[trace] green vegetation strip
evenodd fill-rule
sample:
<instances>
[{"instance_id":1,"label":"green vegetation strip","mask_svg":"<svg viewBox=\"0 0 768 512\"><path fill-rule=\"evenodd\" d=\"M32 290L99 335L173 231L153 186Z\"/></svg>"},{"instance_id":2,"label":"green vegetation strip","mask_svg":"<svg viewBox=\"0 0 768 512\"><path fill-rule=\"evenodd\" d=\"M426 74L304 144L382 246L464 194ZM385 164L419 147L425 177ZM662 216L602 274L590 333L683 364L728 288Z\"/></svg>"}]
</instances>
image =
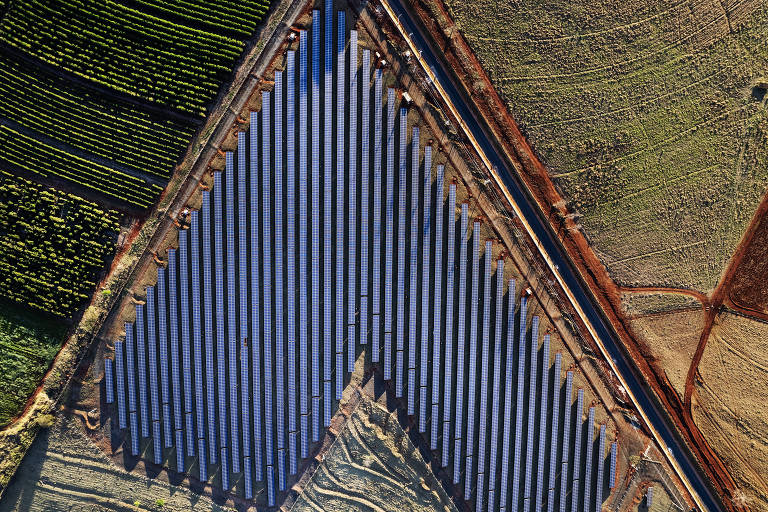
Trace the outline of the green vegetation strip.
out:
<instances>
[{"instance_id":1,"label":"green vegetation strip","mask_svg":"<svg viewBox=\"0 0 768 512\"><path fill-rule=\"evenodd\" d=\"M185 20L208 25L214 30L221 29L236 33L244 38L250 37L263 19L269 8L269 2L265 0L247 0L239 2L224 1L178 0L163 1L159 0L135 0L136 4L153 8Z\"/></svg>"},{"instance_id":2,"label":"green vegetation strip","mask_svg":"<svg viewBox=\"0 0 768 512\"><path fill-rule=\"evenodd\" d=\"M116 199L143 208L150 206L162 189L158 186L108 167L81 158L13 130L6 126L0 124L0 146L4 150L0 154L0 162L4 162L33 173L46 177L59 177L85 188L111 196Z\"/></svg>"},{"instance_id":3,"label":"green vegetation strip","mask_svg":"<svg viewBox=\"0 0 768 512\"><path fill-rule=\"evenodd\" d=\"M52 190L0 170L0 296L39 311L64 318L70 318L89 296L95 285L95 276L115 249L115 236L119 226L117 212L105 210L95 204L63 192Z\"/></svg>"},{"instance_id":4,"label":"green vegetation strip","mask_svg":"<svg viewBox=\"0 0 768 512\"><path fill-rule=\"evenodd\" d=\"M0 304L0 428L6 426L14 417L20 413L28 398L40 381L58 351L66 330L61 323L50 320L47 316L25 310L3 300Z\"/></svg>"},{"instance_id":5,"label":"green vegetation strip","mask_svg":"<svg viewBox=\"0 0 768 512\"><path fill-rule=\"evenodd\" d=\"M151 115L134 105L105 97L92 90L80 87L67 80L17 60L12 55L5 55L0 60L0 116L77 148L124 165L163 177L169 177L178 158L186 148L194 132L194 126L170 119L162 119Z\"/></svg>"}]
</instances>

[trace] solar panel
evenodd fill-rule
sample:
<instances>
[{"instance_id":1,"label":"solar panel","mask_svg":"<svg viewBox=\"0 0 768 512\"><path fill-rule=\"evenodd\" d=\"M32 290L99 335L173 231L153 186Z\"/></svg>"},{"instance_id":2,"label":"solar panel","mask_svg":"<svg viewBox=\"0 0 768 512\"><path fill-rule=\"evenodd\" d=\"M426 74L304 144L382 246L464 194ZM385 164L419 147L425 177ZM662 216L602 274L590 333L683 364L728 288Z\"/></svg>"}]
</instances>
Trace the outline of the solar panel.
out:
<instances>
[{"instance_id":1,"label":"solar panel","mask_svg":"<svg viewBox=\"0 0 768 512\"><path fill-rule=\"evenodd\" d=\"M203 376L202 323L200 307L201 303L200 280L200 248L199 231L200 227L198 211L191 211L190 216L190 242L192 297L192 334L195 394L195 406L198 446L198 451L200 458L201 481L205 481L201 474L205 471L203 462L206 458L205 421L205 406Z\"/></svg>"},{"instance_id":2,"label":"solar panel","mask_svg":"<svg viewBox=\"0 0 768 512\"><path fill-rule=\"evenodd\" d=\"M127 415L126 411L127 407L125 393L125 385L124 350L124 342L116 341L115 346L116 374L117 403L118 405L118 424L120 429L125 429L127 426Z\"/></svg>"},{"instance_id":3,"label":"solar panel","mask_svg":"<svg viewBox=\"0 0 768 512\"><path fill-rule=\"evenodd\" d=\"M235 172L237 184L237 204L238 208L237 217L238 274L237 276L239 301L238 344L248 339L249 302L248 297L249 282L248 265L248 242L249 232L247 224L247 212L248 200L247 195L248 187L247 178L246 147L247 132L238 132L237 161ZM243 446L243 456L250 456L250 442L251 436L249 415L241 415L241 423ZM248 387L249 372L246 370L245 376L241 376L241 406L245 411L250 409L248 402L250 396L242 394L242 389ZM248 355L246 349L245 363L248 367Z\"/></svg>"},{"instance_id":4,"label":"solar panel","mask_svg":"<svg viewBox=\"0 0 768 512\"><path fill-rule=\"evenodd\" d=\"M524 512L530 511L531 491L533 479L533 460L535 448L534 443L534 433L535 413L537 394L536 390L537 372L538 334L539 320L538 316L534 316L532 321L530 353L529 374L529 396L527 418L526 463L525 474L524 497Z\"/></svg>"},{"instance_id":5,"label":"solar panel","mask_svg":"<svg viewBox=\"0 0 768 512\"><path fill-rule=\"evenodd\" d=\"M252 244L250 253L251 321L251 362L253 389L252 397L253 419L253 434L255 479L259 481L263 480L262 440L261 385L261 360L260 349L262 345L261 330L261 315L260 306L261 300L259 282L259 278L261 271L259 260L260 206L258 188L258 145L258 112L251 112L249 153L250 151L249 168L249 202L250 210L249 225L250 239Z\"/></svg>"},{"instance_id":6,"label":"solar panel","mask_svg":"<svg viewBox=\"0 0 768 512\"><path fill-rule=\"evenodd\" d=\"M153 421L152 424L153 457L153 463L157 465L162 464L163 455L162 446L162 439L160 429L160 421Z\"/></svg>"},{"instance_id":7,"label":"solar panel","mask_svg":"<svg viewBox=\"0 0 768 512\"><path fill-rule=\"evenodd\" d=\"M580 494L579 485L581 482L581 460L582 430L583 422L582 418L583 412L584 390L578 388L577 395L576 412L575 417L576 419L574 445L573 468L573 482L571 496L571 511L576 512L578 508Z\"/></svg>"},{"instance_id":8,"label":"solar panel","mask_svg":"<svg viewBox=\"0 0 768 512\"><path fill-rule=\"evenodd\" d=\"M609 488L612 489L615 487L616 479L616 473L617 451L617 442L612 442L610 449L609 484Z\"/></svg>"},{"instance_id":9,"label":"solar panel","mask_svg":"<svg viewBox=\"0 0 768 512\"><path fill-rule=\"evenodd\" d=\"M135 413L137 409L137 405L135 376L136 372L135 357L135 350L133 336L133 325L127 322L125 325L126 371L128 383L128 413Z\"/></svg>"},{"instance_id":10,"label":"solar panel","mask_svg":"<svg viewBox=\"0 0 768 512\"><path fill-rule=\"evenodd\" d=\"M566 504L566 496L568 480L568 467L570 439L570 428L571 406L573 379L573 372L569 371L566 375L565 400L563 406L564 412L563 435L562 462L561 482L560 491L560 512L564 512Z\"/></svg>"},{"instance_id":11,"label":"solar panel","mask_svg":"<svg viewBox=\"0 0 768 512\"><path fill-rule=\"evenodd\" d=\"M156 321L155 288L151 286L146 288L146 312L147 334L147 348L149 375L151 418L153 422L160 421L161 417L160 412L160 402L158 385L157 364L157 340Z\"/></svg>"},{"instance_id":12,"label":"solar panel","mask_svg":"<svg viewBox=\"0 0 768 512\"><path fill-rule=\"evenodd\" d=\"M478 436L477 472L478 474L476 488L476 506L478 510L482 510L485 498L484 480L485 474L486 439L488 412L488 388L491 378L489 374L490 352L490 334L489 330L491 323L490 313L491 305L492 261L492 242L486 240L484 256L483 314L482 319L482 342L480 375L481 379L480 406Z\"/></svg>"},{"instance_id":13,"label":"solar panel","mask_svg":"<svg viewBox=\"0 0 768 512\"><path fill-rule=\"evenodd\" d=\"M518 351L517 390L515 406L515 427L512 492L512 497L511 508L517 511L519 503L520 466L522 443L523 415L524 405L524 388L526 351L525 340L527 313L527 297L520 298L520 315L518 340Z\"/></svg>"},{"instance_id":14,"label":"solar panel","mask_svg":"<svg viewBox=\"0 0 768 512\"><path fill-rule=\"evenodd\" d=\"M180 473L185 472L184 444L184 437L183 430L179 429L180 430L175 430L175 444L174 444L176 452L176 471Z\"/></svg>"},{"instance_id":15,"label":"solar panel","mask_svg":"<svg viewBox=\"0 0 768 512\"><path fill-rule=\"evenodd\" d=\"M240 438L237 413L238 405L237 387L238 383L237 370L238 339L237 320L238 312L237 307L236 286L237 258L236 247L235 216L234 212L235 200L234 156L232 152L226 152L225 175L224 183L226 198L224 202L225 211L226 247L226 299L228 355L229 394L230 444L232 456L232 470L235 474L240 472L239 442Z\"/></svg>"},{"instance_id":16,"label":"solar panel","mask_svg":"<svg viewBox=\"0 0 768 512\"><path fill-rule=\"evenodd\" d=\"M333 205L333 169L332 162L333 150L332 146L333 100L333 9L332 2L326 2L324 15L325 27L324 76L324 139L323 154L324 158L323 169L324 186L323 211L323 249L324 253L323 262L323 303L324 307L323 330L323 351L324 355L323 368L323 424L326 428L330 423L333 400L331 380L333 353L333 325L332 321L333 307L332 289L333 285L332 247Z\"/></svg>"},{"instance_id":17,"label":"solar panel","mask_svg":"<svg viewBox=\"0 0 768 512\"><path fill-rule=\"evenodd\" d=\"M300 422L300 448L301 458L307 458L309 454L309 396L308 367L309 363L307 330L308 314L308 284L307 280L308 238L307 228L308 224L307 213L308 209L307 182L307 117L308 113L307 82L307 41L306 32L302 30L299 37L299 176L298 180L299 188L299 360L299 400Z\"/></svg>"},{"instance_id":18,"label":"solar panel","mask_svg":"<svg viewBox=\"0 0 768 512\"><path fill-rule=\"evenodd\" d=\"M650 509L653 503L653 486L649 486L647 489L645 498L646 500L646 509Z\"/></svg>"},{"instance_id":19,"label":"solar panel","mask_svg":"<svg viewBox=\"0 0 768 512\"><path fill-rule=\"evenodd\" d=\"M472 239L472 267L470 309L470 350L469 367L468 408L466 438L466 461L465 497L469 498L471 494L471 484L474 478L473 467L473 453L475 429L475 404L477 375L476 368L476 363L478 359L477 352L478 309L479 295L479 249L480 223L474 221Z\"/></svg>"},{"instance_id":20,"label":"solar panel","mask_svg":"<svg viewBox=\"0 0 768 512\"><path fill-rule=\"evenodd\" d=\"M546 334L543 339L542 356L541 392L539 400L540 405L538 458L537 469L537 479L534 506L534 510L541 510L542 499L544 487L544 473L546 454L546 441L547 419L548 411L547 404L549 381L549 363L550 335Z\"/></svg>"},{"instance_id":21,"label":"solar panel","mask_svg":"<svg viewBox=\"0 0 768 512\"><path fill-rule=\"evenodd\" d=\"M441 355L441 348L442 342L441 338L442 284L442 249L444 241L443 232L444 203L443 198L444 165L437 165L435 189L436 189L435 219L434 223L435 229L434 267L433 271L434 277L432 288L433 298L433 326L432 349L432 415L430 444L432 451L437 449L439 421L439 414Z\"/></svg>"},{"instance_id":22,"label":"solar panel","mask_svg":"<svg viewBox=\"0 0 768 512\"><path fill-rule=\"evenodd\" d=\"M220 467L221 485L223 489L230 489L229 466L229 461L228 452L226 447L220 447L220 460L221 462Z\"/></svg>"},{"instance_id":23,"label":"solar panel","mask_svg":"<svg viewBox=\"0 0 768 512\"><path fill-rule=\"evenodd\" d=\"M591 496L591 479L593 466L592 465L592 446L594 434L594 423L595 411L594 407L589 407L588 418L586 426L586 439L585 462L584 489L583 510L586 512L590 510Z\"/></svg>"},{"instance_id":24,"label":"solar panel","mask_svg":"<svg viewBox=\"0 0 768 512\"><path fill-rule=\"evenodd\" d=\"M369 232L370 228L369 219L369 176L370 172L369 163L370 156L369 152L370 130L370 50L364 48L362 56L361 114L361 143L360 158L361 164L360 179L360 248L360 326L361 344L365 346L368 342L369 329L368 324L369 286Z\"/></svg>"},{"instance_id":25,"label":"solar panel","mask_svg":"<svg viewBox=\"0 0 768 512\"><path fill-rule=\"evenodd\" d=\"M443 413L443 439L441 463L442 467L447 467L449 462L451 411L452 401L453 369L453 326L454 292L455 244L456 235L455 231L456 185L452 182L449 186L448 200L446 266L446 297L445 320L445 363Z\"/></svg>"},{"instance_id":26,"label":"solar panel","mask_svg":"<svg viewBox=\"0 0 768 512\"><path fill-rule=\"evenodd\" d=\"M320 400L320 360L321 352L320 345L321 341L320 326L320 276L321 272L320 263L320 227L322 220L320 214L320 86L320 30L312 30L312 39L312 164L312 198L311 202L312 212L312 255L311 264L312 308L312 416L313 422L312 441L317 442L320 438L321 429ZM312 10L312 27L320 27L320 15L319 10Z\"/></svg>"},{"instance_id":27,"label":"solar panel","mask_svg":"<svg viewBox=\"0 0 768 512\"><path fill-rule=\"evenodd\" d=\"M555 478L556 474L556 469L559 464L557 457L558 434L560 407L559 406L562 357L560 353L556 353L553 373L552 402L551 413L552 421L552 427L550 441L550 462L548 480L548 496L547 503L554 507L554 497L556 482Z\"/></svg>"},{"instance_id":28,"label":"solar panel","mask_svg":"<svg viewBox=\"0 0 768 512\"><path fill-rule=\"evenodd\" d=\"M273 409L273 351L272 298L272 269L271 220L268 214L262 216L263 265L262 270L263 295L264 363L264 413L267 479L268 488L274 489L274 481L270 481L274 476L274 452ZM271 151L270 93L265 91L262 95L262 206L262 211L269 212L272 198L271 179L272 172ZM267 498L274 500L274 492Z\"/></svg>"},{"instance_id":29,"label":"solar panel","mask_svg":"<svg viewBox=\"0 0 768 512\"><path fill-rule=\"evenodd\" d=\"M380 259L381 253L381 227L382 221L381 217L382 159L382 122L383 115L382 92L382 74L381 69L376 69L374 84L374 138L373 209L372 284L371 292L372 296L371 304L372 310L371 328L372 332L371 362L379 363L380 343L380 279L383 272Z\"/></svg>"},{"instance_id":30,"label":"solar panel","mask_svg":"<svg viewBox=\"0 0 768 512\"><path fill-rule=\"evenodd\" d=\"M161 415L160 414L160 403L158 386L157 363L157 338L156 323L155 288L151 286L146 289L147 296L146 305L147 339L148 337L147 349L149 365L149 378L153 447L154 463L159 465L162 461L162 438L160 428Z\"/></svg>"},{"instance_id":31,"label":"solar panel","mask_svg":"<svg viewBox=\"0 0 768 512\"><path fill-rule=\"evenodd\" d=\"M357 269L357 242L356 238L357 226L357 151L358 140L357 133L357 100L358 60L357 55L358 35L356 30L350 30L349 57L350 74L349 87L349 142L348 151L349 155L348 166L348 194L349 202L347 210L349 217L347 225L347 248L348 260L347 269L348 273L347 302L347 373L354 372L357 339L356 332L356 310L357 288L356 283Z\"/></svg>"},{"instance_id":32,"label":"solar panel","mask_svg":"<svg viewBox=\"0 0 768 512\"><path fill-rule=\"evenodd\" d=\"M194 456L195 450L195 436L192 413L192 372L190 338L189 327L190 323L189 314L190 309L189 298L188 240L188 230L179 230L179 249L177 253L179 262L178 268L179 270L178 281L180 292L181 341L182 359L182 365L180 369L182 373L183 391L183 400L186 440L186 451L189 456Z\"/></svg>"},{"instance_id":33,"label":"solar panel","mask_svg":"<svg viewBox=\"0 0 768 512\"><path fill-rule=\"evenodd\" d=\"M395 90L388 87L387 94L386 163L385 206L384 285L384 364L383 372L385 380L391 380L392 362L392 308L393 304L392 295L393 280L394 232L394 175L395 131Z\"/></svg>"},{"instance_id":34,"label":"solar panel","mask_svg":"<svg viewBox=\"0 0 768 512\"><path fill-rule=\"evenodd\" d=\"M290 474L296 474L298 461L296 446L290 441L296 439L291 434L297 431L296 413L296 314L295 275L295 237L296 233L295 218L295 117L295 51L288 51L287 55L286 80L286 152L286 264L287 330L286 336L288 349L288 374L287 378L288 392L288 397L289 469Z\"/></svg>"},{"instance_id":35,"label":"solar panel","mask_svg":"<svg viewBox=\"0 0 768 512\"><path fill-rule=\"evenodd\" d=\"M113 364L113 360L109 358L104 358L104 377L105 389L106 403L111 404L114 402L114 393Z\"/></svg>"},{"instance_id":36,"label":"solar panel","mask_svg":"<svg viewBox=\"0 0 768 512\"><path fill-rule=\"evenodd\" d=\"M274 237L274 267L275 277L274 300L275 359L274 364L276 379L276 388L274 405L276 414L276 444L278 452L278 485L280 490L285 490L286 469L285 464L285 391L284 356L285 344L283 298L285 281L283 257L283 241L284 237L283 206L284 197L283 188L283 109L283 77L282 72L275 72L274 107L274 144L275 158L273 170L274 177L273 206L275 236Z\"/></svg>"},{"instance_id":37,"label":"solar panel","mask_svg":"<svg viewBox=\"0 0 768 512\"><path fill-rule=\"evenodd\" d=\"M510 443L512 436L512 408L513 404L512 385L512 377L514 370L514 323L515 301L516 296L514 279L510 279L508 287L507 326L505 345L506 350L504 404L504 420L502 444L501 473L499 493L499 510L506 510L509 475Z\"/></svg>"},{"instance_id":38,"label":"solar panel","mask_svg":"<svg viewBox=\"0 0 768 512\"><path fill-rule=\"evenodd\" d=\"M181 383L179 357L178 318L178 299L176 249L168 249L168 292L169 314L171 370L171 378L173 397L174 430L176 431L176 438L178 439L183 429L183 412L181 398ZM177 444L177 450L180 449Z\"/></svg>"},{"instance_id":39,"label":"solar panel","mask_svg":"<svg viewBox=\"0 0 768 512\"><path fill-rule=\"evenodd\" d=\"M229 438L227 426L226 359L225 321L224 260L223 224L222 177L220 172L214 172L213 197L214 217L213 221L214 239L215 298L214 299L216 360L217 378L217 395L219 455L226 455L220 460L222 482L227 479L229 470L228 466L227 447L229 443ZM228 486L221 484L224 488Z\"/></svg>"},{"instance_id":40,"label":"solar panel","mask_svg":"<svg viewBox=\"0 0 768 512\"><path fill-rule=\"evenodd\" d=\"M149 399L147 393L147 366L146 347L144 317L144 304L137 304L136 309L136 322L134 326L137 352L137 367L139 394L139 408L140 414L141 434L144 438L149 437L149 420L148 405Z\"/></svg>"},{"instance_id":41,"label":"solar panel","mask_svg":"<svg viewBox=\"0 0 768 512\"><path fill-rule=\"evenodd\" d=\"M138 425L137 414L134 410L129 413L130 430L131 444L131 453L134 457L139 455L139 429Z\"/></svg>"},{"instance_id":42,"label":"solar panel","mask_svg":"<svg viewBox=\"0 0 768 512\"><path fill-rule=\"evenodd\" d=\"M461 448L463 436L464 386L465 349L466 343L465 333L467 254L468 218L468 204L463 202L461 206L460 227L459 262L458 314L457 323L457 333L456 394L455 415L453 483L459 485L460 479L462 452Z\"/></svg>"},{"instance_id":43,"label":"solar panel","mask_svg":"<svg viewBox=\"0 0 768 512\"><path fill-rule=\"evenodd\" d=\"M157 284L155 289L157 293L158 327L158 343L159 347L161 392L163 411L163 425L164 447L169 448L173 446L172 426L171 423L172 419L170 403L171 399L169 381L167 320L166 285L166 270L163 266L158 269L158 277Z\"/></svg>"},{"instance_id":44,"label":"solar panel","mask_svg":"<svg viewBox=\"0 0 768 512\"><path fill-rule=\"evenodd\" d=\"M409 294L408 298L409 308L409 316L408 325L409 329L408 340L409 347L408 354L408 399L407 412L409 416L415 414L416 368L417 346L417 302L419 284L417 271L418 267L419 183L419 153L420 149L419 138L419 127L413 127L411 138L411 160L410 183L411 188L410 233L410 247L409 254L410 258L409 271Z\"/></svg>"},{"instance_id":45,"label":"solar panel","mask_svg":"<svg viewBox=\"0 0 768 512\"><path fill-rule=\"evenodd\" d=\"M493 382L491 394L492 406L491 416L489 460L488 481L488 510L495 510L495 486L497 470L497 450L498 444L501 389L502 348L501 339L503 311L504 271L504 259L498 259L496 270L496 289L494 318L495 322L493 352ZM452 189L456 187L451 185Z\"/></svg>"},{"instance_id":46,"label":"solar panel","mask_svg":"<svg viewBox=\"0 0 768 512\"><path fill-rule=\"evenodd\" d=\"M420 384L419 414L418 429L421 434L426 431L426 407L427 403L426 392L428 381L429 337L429 295L428 291L430 280L429 274L430 270L430 240L432 207L431 202L431 181L432 177L431 154L431 146L425 148L423 175L423 207L421 227L422 261L422 290L421 297L422 301L421 332Z\"/></svg>"},{"instance_id":47,"label":"solar panel","mask_svg":"<svg viewBox=\"0 0 768 512\"><path fill-rule=\"evenodd\" d=\"M345 78L345 18L343 10L338 12L336 48L337 52L336 68L337 72L336 107L337 120L336 133L336 203L335 207L336 217L336 270L335 275L336 333L335 399L340 400L342 396L344 381L344 344L345 322L344 299L345 285L344 281L345 273L344 261L345 247L344 241L345 233L345 214L347 209L345 205L345 176L346 172L345 159L345 138L344 119L347 106L344 99Z\"/></svg>"},{"instance_id":48,"label":"solar panel","mask_svg":"<svg viewBox=\"0 0 768 512\"><path fill-rule=\"evenodd\" d=\"M206 401L208 429L208 453L211 463L217 463L216 433L216 410L214 375L215 368L214 361L214 337L215 327L213 321L213 289L211 275L211 224L210 191L202 190L202 197L201 216L202 220L203 286L204 335L205 357Z\"/></svg>"},{"instance_id":49,"label":"solar panel","mask_svg":"<svg viewBox=\"0 0 768 512\"><path fill-rule=\"evenodd\" d=\"M244 468L244 496L247 501L253 498L253 483L252 476L251 461L250 457L246 455L244 458L243 466Z\"/></svg>"},{"instance_id":50,"label":"solar panel","mask_svg":"<svg viewBox=\"0 0 768 512\"><path fill-rule=\"evenodd\" d=\"M244 463L245 471L250 473L251 438L249 425L250 421L250 390L249 379L250 373L248 345L243 341L240 348L240 359L239 357L241 383L240 387L241 399L241 421L243 428L243 439L242 450L244 458ZM253 487L250 485L246 485L246 493Z\"/></svg>"},{"instance_id":51,"label":"solar panel","mask_svg":"<svg viewBox=\"0 0 768 512\"><path fill-rule=\"evenodd\" d=\"M596 512L601 512L602 506L602 496L604 472L605 447L606 429L606 425L601 425L599 431L597 466L596 495L595 508Z\"/></svg>"}]
</instances>

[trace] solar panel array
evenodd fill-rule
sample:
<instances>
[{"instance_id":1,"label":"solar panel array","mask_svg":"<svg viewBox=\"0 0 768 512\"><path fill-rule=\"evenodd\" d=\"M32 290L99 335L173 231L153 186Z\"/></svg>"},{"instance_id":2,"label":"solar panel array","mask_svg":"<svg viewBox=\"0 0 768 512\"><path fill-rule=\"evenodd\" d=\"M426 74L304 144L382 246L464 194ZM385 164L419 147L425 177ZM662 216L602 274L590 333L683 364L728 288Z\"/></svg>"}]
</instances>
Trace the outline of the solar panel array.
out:
<instances>
[{"instance_id":1,"label":"solar panel array","mask_svg":"<svg viewBox=\"0 0 768 512\"><path fill-rule=\"evenodd\" d=\"M583 419L584 391L580 388L573 404L574 370L564 371L562 354L551 355L549 334L539 335L539 318L530 311L534 303L504 276L505 261L494 241L485 236L481 219L470 220L468 203L457 204L457 183L448 179L450 168L433 163L433 149L409 117L409 110L366 48L358 55L357 33L345 24L345 14L327 3L323 12L312 11L312 24L324 30L299 31L296 49L287 50L284 70L275 72L275 89L262 92L262 110L251 113L249 130L238 134L236 151L225 153L225 171L214 173L212 190L202 190L202 208L191 213L155 284L147 288L146 304L137 304L135 322L126 324L125 339L116 341L114 357L104 360L107 403L116 402L119 428L129 428L130 452L273 507L289 489L330 421L359 354L365 349L370 363L404 405L454 490L478 510L597 511L616 481L616 442L606 458L606 426L601 426L595 443L594 406Z\"/></svg>"}]
</instances>

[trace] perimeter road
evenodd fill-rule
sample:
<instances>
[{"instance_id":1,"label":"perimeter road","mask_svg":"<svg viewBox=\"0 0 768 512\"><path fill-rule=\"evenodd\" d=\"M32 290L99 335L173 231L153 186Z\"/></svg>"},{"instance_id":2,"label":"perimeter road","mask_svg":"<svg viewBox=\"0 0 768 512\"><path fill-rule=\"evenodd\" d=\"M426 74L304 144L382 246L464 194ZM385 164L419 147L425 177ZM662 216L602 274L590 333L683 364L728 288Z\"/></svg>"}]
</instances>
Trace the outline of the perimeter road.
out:
<instances>
[{"instance_id":1,"label":"perimeter road","mask_svg":"<svg viewBox=\"0 0 768 512\"><path fill-rule=\"evenodd\" d=\"M492 176L498 184L515 212L602 353L621 383L670 464L687 489L700 510L714 512L722 510L721 504L700 472L695 460L642 380L637 376L622 349L618 337L605 320L583 286L568 257L524 192L514 173L509 170L505 162L451 80L443 62L437 58L420 29L420 24L415 21L400 0L378 0L420 64ZM497 169L505 170L502 176Z\"/></svg>"}]
</instances>

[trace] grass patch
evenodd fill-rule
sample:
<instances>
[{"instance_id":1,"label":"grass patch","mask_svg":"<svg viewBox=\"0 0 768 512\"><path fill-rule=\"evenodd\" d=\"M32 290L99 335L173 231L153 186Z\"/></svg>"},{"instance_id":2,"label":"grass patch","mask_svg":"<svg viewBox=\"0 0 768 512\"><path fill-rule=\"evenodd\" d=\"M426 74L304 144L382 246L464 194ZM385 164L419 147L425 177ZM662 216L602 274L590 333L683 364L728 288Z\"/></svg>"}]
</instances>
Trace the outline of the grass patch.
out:
<instances>
[{"instance_id":1,"label":"grass patch","mask_svg":"<svg viewBox=\"0 0 768 512\"><path fill-rule=\"evenodd\" d=\"M724 7L705 3L665 2L619 2L576 0L498 2L490 0L446 1L448 9L496 87L573 210L582 214L582 225L613 279L625 286L661 285L707 290L713 287L757 206L768 179L768 111L753 92L756 81L768 70L768 16L759 3L749 0Z\"/></svg>"},{"instance_id":2,"label":"grass patch","mask_svg":"<svg viewBox=\"0 0 768 512\"><path fill-rule=\"evenodd\" d=\"M0 428L5 427L19 413L47 370L60 347L66 332L66 327L62 321L50 319L43 314L30 311L5 301L0 301Z\"/></svg>"}]
</instances>

